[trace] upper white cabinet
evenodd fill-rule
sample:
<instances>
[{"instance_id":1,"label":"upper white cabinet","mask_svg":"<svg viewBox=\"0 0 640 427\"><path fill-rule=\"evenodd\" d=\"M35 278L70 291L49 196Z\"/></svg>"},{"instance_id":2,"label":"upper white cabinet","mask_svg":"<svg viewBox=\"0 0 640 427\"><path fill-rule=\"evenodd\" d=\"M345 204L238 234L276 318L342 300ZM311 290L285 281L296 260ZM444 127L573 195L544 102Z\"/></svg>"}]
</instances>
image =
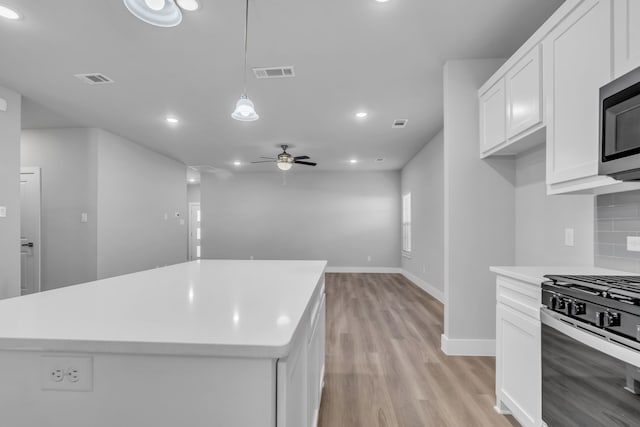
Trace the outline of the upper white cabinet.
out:
<instances>
[{"instance_id":1,"label":"upper white cabinet","mask_svg":"<svg viewBox=\"0 0 640 427\"><path fill-rule=\"evenodd\" d=\"M616 78L640 66L640 1L636 0L617 0L613 1L614 11L614 72Z\"/></svg>"},{"instance_id":2,"label":"upper white cabinet","mask_svg":"<svg viewBox=\"0 0 640 427\"><path fill-rule=\"evenodd\" d=\"M543 120L542 107L542 87L541 50L538 44L511 69L507 73L505 78L507 102L507 138L512 139L542 124Z\"/></svg>"},{"instance_id":3,"label":"upper white cabinet","mask_svg":"<svg viewBox=\"0 0 640 427\"><path fill-rule=\"evenodd\" d=\"M581 190L615 182L610 178L598 175L599 113L599 88L612 79L612 7L611 0L584 0L548 34L543 43L544 88L546 100L547 146L547 185L549 194Z\"/></svg>"},{"instance_id":4,"label":"upper white cabinet","mask_svg":"<svg viewBox=\"0 0 640 427\"><path fill-rule=\"evenodd\" d=\"M506 102L505 83L504 79L501 79L480 96L480 124L481 146L481 155L486 155L501 146L506 142Z\"/></svg>"}]
</instances>

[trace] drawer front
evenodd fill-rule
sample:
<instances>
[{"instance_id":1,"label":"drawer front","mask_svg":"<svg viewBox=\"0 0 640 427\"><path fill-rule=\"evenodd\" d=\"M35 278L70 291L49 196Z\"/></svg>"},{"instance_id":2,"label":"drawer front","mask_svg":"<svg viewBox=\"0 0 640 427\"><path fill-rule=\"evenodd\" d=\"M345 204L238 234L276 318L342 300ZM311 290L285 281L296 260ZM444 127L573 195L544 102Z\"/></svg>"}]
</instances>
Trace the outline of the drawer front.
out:
<instances>
[{"instance_id":1,"label":"drawer front","mask_svg":"<svg viewBox=\"0 0 640 427\"><path fill-rule=\"evenodd\" d=\"M517 311L522 313L534 319L539 320L540 318L541 292L540 285L536 285L520 281L505 277L498 276L497 281L497 288L496 293L498 302L506 305Z\"/></svg>"}]
</instances>

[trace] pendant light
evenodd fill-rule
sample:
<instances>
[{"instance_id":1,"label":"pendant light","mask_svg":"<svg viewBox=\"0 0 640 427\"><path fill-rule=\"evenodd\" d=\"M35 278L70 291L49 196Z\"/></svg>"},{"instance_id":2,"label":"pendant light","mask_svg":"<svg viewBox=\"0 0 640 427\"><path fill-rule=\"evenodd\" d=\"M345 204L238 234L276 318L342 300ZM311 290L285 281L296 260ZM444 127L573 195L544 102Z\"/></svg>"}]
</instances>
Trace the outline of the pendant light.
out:
<instances>
[{"instance_id":1,"label":"pendant light","mask_svg":"<svg viewBox=\"0 0 640 427\"><path fill-rule=\"evenodd\" d=\"M139 19L149 24L160 27L173 27L179 25L182 20L182 14L181 10L176 4L174 0L123 0L126 7L131 13Z\"/></svg>"},{"instance_id":2,"label":"pendant light","mask_svg":"<svg viewBox=\"0 0 640 427\"><path fill-rule=\"evenodd\" d=\"M244 46L244 90L239 100L237 101L235 109L231 115L233 119L241 121L254 121L259 119L259 115L257 114L253 103L246 94L247 78L247 54L248 32L248 16L249 0L246 0L245 19Z\"/></svg>"}]
</instances>

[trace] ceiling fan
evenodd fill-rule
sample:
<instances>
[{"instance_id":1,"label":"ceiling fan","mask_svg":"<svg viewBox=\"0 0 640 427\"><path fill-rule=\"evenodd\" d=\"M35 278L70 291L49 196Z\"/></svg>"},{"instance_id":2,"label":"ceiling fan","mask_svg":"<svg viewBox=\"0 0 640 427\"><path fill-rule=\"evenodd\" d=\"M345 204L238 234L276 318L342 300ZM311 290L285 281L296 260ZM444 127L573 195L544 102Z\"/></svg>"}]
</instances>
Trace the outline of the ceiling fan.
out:
<instances>
[{"instance_id":1,"label":"ceiling fan","mask_svg":"<svg viewBox=\"0 0 640 427\"><path fill-rule=\"evenodd\" d=\"M250 163L264 163L275 162L278 168L284 171L289 170L295 164L299 164L311 166L315 166L318 164L314 162L307 162L301 160L307 160L311 158L308 156L299 156L295 157L290 154L286 152L288 145L281 145L283 152L277 155L277 158L260 157L268 160L256 161Z\"/></svg>"}]
</instances>

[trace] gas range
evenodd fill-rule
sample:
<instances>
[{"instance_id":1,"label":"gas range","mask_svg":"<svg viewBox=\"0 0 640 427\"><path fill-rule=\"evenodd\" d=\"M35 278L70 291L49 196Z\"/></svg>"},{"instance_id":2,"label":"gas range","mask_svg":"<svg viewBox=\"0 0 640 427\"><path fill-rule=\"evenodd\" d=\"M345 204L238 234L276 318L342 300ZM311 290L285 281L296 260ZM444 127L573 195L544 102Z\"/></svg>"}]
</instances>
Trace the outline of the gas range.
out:
<instances>
[{"instance_id":1,"label":"gas range","mask_svg":"<svg viewBox=\"0 0 640 427\"><path fill-rule=\"evenodd\" d=\"M542 284L542 304L549 310L563 315L572 320L582 322L631 340L640 342L640 276L596 276L546 275L549 280Z\"/></svg>"}]
</instances>

